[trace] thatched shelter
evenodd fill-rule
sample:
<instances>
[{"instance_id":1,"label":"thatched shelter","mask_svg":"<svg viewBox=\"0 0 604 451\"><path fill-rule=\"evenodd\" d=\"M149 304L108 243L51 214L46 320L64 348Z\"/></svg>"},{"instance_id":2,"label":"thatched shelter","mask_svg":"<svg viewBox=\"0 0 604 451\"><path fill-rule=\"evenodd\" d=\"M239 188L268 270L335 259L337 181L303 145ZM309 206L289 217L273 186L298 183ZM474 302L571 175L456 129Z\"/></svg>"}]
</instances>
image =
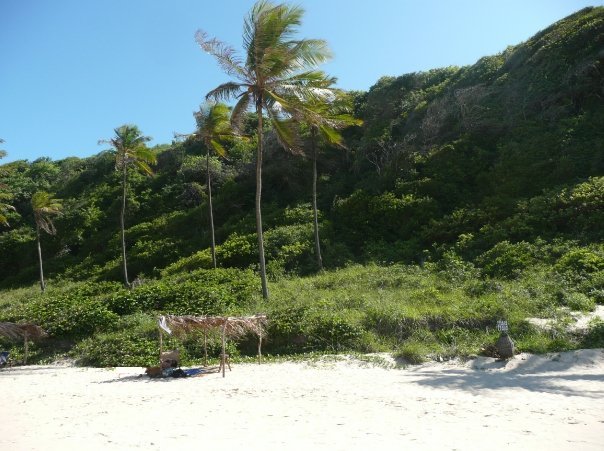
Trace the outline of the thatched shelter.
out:
<instances>
[{"instance_id":1,"label":"thatched shelter","mask_svg":"<svg viewBox=\"0 0 604 451\"><path fill-rule=\"evenodd\" d=\"M207 365L207 332L213 330L221 331L222 341L221 366L223 377L225 377L225 366L227 357L225 348L227 338L239 338L251 332L255 334L259 337L258 350L258 356L261 360L261 349L263 336L265 336L265 328L268 321L266 315L257 315L242 317L206 316L194 316L188 315L184 316L167 315L159 317L160 353L161 356L163 341L163 332L178 334L185 334L189 332L200 330L204 332L204 339L205 361Z\"/></svg>"},{"instance_id":2,"label":"thatched shelter","mask_svg":"<svg viewBox=\"0 0 604 451\"><path fill-rule=\"evenodd\" d=\"M3 336L14 341L24 340L24 363L27 363L28 351L28 344L29 340L34 340L46 337L47 335L45 331L39 326L29 323L23 324L19 324L8 322L0 322L0 336Z\"/></svg>"}]
</instances>

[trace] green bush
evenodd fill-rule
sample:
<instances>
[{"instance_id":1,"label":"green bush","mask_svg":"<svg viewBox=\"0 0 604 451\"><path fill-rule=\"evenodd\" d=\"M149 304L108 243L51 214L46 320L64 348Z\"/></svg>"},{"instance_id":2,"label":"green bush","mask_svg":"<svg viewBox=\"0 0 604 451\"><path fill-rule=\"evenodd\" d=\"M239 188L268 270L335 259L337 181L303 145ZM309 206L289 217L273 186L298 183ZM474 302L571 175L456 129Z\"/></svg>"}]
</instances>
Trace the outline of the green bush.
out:
<instances>
[{"instance_id":1,"label":"green bush","mask_svg":"<svg viewBox=\"0 0 604 451\"><path fill-rule=\"evenodd\" d=\"M98 331L106 330L112 327L119 317L112 312L100 301L96 299L83 297L71 294L58 294L39 297L32 302L24 306L22 313L23 319L34 322L44 328L52 337L77 337L86 336Z\"/></svg>"},{"instance_id":2,"label":"green bush","mask_svg":"<svg viewBox=\"0 0 604 451\"><path fill-rule=\"evenodd\" d=\"M508 241L503 241L498 243L489 250L482 254L477 259L478 265L482 267L483 272L487 275L507 279L518 277L523 270L535 263L535 247L527 242L511 243Z\"/></svg>"},{"instance_id":3,"label":"green bush","mask_svg":"<svg viewBox=\"0 0 604 451\"><path fill-rule=\"evenodd\" d=\"M414 340L410 340L403 343L395 354L395 357L398 357L411 364L420 364L426 362L428 359L428 355L430 352L430 348L422 341Z\"/></svg>"},{"instance_id":4,"label":"green bush","mask_svg":"<svg viewBox=\"0 0 604 451\"><path fill-rule=\"evenodd\" d=\"M355 349L358 345L363 333L362 328L357 318L355 318L355 312L340 311L330 313L324 312L311 318L311 325L309 333L309 343L317 350L323 350L339 352L341 351Z\"/></svg>"},{"instance_id":5,"label":"green bush","mask_svg":"<svg viewBox=\"0 0 604 451\"><path fill-rule=\"evenodd\" d=\"M208 269L212 267L212 262L210 249L208 248L197 252L187 257L181 258L168 266L161 271L162 276L165 277L181 273L182 272L191 271L201 269Z\"/></svg>"},{"instance_id":6,"label":"green bush","mask_svg":"<svg viewBox=\"0 0 604 451\"><path fill-rule=\"evenodd\" d=\"M153 338L139 336L133 333L126 331L121 331L104 334L101 334L84 340L77 345L71 353L81 365L100 367L133 366L152 366L157 364L159 353L159 344L157 337Z\"/></svg>"},{"instance_id":7,"label":"green bush","mask_svg":"<svg viewBox=\"0 0 604 451\"><path fill-rule=\"evenodd\" d=\"M150 281L141 286L131 290L122 289L105 299L110 310L121 315L137 312L154 311L160 311L171 314L212 315L223 314L230 307L235 307L247 304L258 290L258 281L252 272L225 268L219 268L210 270L198 270L188 274L175 276L157 281Z\"/></svg>"},{"instance_id":8,"label":"green bush","mask_svg":"<svg viewBox=\"0 0 604 451\"><path fill-rule=\"evenodd\" d=\"M580 311L589 312L593 311L596 305L594 300L588 296L580 292L570 291L572 292L562 292L562 299L561 303L566 306L575 311Z\"/></svg>"},{"instance_id":9,"label":"green bush","mask_svg":"<svg viewBox=\"0 0 604 451\"><path fill-rule=\"evenodd\" d=\"M555 269L559 272L573 276L584 278L599 271L604 271L604 257L600 254L584 248L578 248L570 251L562 256L555 265Z\"/></svg>"},{"instance_id":10,"label":"green bush","mask_svg":"<svg viewBox=\"0 0 604 451\"><path fill-rule=\"evenodd\" d=\"M581 343L581 347L588 348L604 348L604 321L597 319L589 323L589 328L587 333L583 339Z\"/></svg>"}]
</instances>

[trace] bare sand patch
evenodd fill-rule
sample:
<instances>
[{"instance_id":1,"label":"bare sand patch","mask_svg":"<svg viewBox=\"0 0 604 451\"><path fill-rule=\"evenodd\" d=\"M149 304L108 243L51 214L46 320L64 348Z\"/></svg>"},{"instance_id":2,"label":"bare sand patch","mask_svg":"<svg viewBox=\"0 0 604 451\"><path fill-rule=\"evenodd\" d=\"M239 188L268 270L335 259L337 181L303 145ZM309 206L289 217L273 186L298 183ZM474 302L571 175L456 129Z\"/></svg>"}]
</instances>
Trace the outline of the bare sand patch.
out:
<instances>
[{"instance_id":1,"label":"bare sand patch","mask_svg":"<svg viewBox=\"0 0 604 451\"><path fill-rule=\"evenodd\" d=\"M278 363L234 365L224 379L217 373L183 379L148 379L141 368L104 369L48 366L14 367L0 371L3 405L0 414L0 450L114 450L133 449L160 450L208 447L222 449L290 449L369 450L384 446L417 450L454 449L460 450L503 449L604 450L604 350L596 349L539 356L520 355L505 363L483 357L466 362L433 363L396 369L373 366L354 359L309 363Z\"/></svg>"}]
</instances>

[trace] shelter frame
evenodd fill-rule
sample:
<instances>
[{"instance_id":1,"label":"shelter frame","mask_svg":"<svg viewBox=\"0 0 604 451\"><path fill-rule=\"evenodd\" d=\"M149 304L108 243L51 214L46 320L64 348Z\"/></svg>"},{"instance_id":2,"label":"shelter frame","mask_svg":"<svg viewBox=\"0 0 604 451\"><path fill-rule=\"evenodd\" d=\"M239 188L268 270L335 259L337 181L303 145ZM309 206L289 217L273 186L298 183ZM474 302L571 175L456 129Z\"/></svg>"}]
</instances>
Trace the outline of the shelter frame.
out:
<instances>
[{"instance_id":1,"label":"shelter frame","mask_svg":"<svg viewBox=\"0 0 604 451\"><path fill-rule=\"evenodd\" d=\"M207 366L207 333L211 330L219 330L221 335L222 349L220 359L220 367L222 370L222 376L225 377L226 355L226 342L227 338L237 338L251 332L257 335L259 339L258 344L258 361L260 362L262 358L262 342L265 335L265 328L268 321L266 315L259 314L255 315L242 317L230 316L197 316L187 315L183 316L169 315L160 316L159 321L159 331L160 357L163 350L163 332L170 334L183 334L195 330L200 330L204 332L204 351L205 363Z\"/></svg>"}]
</instances>

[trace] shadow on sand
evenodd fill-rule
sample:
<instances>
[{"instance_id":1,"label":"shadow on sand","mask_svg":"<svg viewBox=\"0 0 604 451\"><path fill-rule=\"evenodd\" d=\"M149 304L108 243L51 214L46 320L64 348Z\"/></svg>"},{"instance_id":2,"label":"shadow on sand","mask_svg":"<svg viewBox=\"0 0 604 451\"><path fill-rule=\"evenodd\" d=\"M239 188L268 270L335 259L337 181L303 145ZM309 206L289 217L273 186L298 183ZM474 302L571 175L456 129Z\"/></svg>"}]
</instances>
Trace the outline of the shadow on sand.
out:
<instances>
[{"instance_id":1,"label":"shadow on sand","mask_svg":"<svg viewBox=\"0 0 604 451\"><path fill-rule=\"evenodd\" d=\"M136 382L141 383L167 383L179 380L184 380L206 376L210 374L214 374L219 372L219 367L209 367L207 368L200 368L196 370L200 370L193 375L185 377L150 377L145 374L143 368L141 374L133 375L119 376L115 378L107 380L96 382L97 384L116 383Z\"/></svg>"},{"instance_id":2,"label":"shadow on sand","mask_svg":"<svg viewBox=\"0 0 604 451\"><path fill-rule=\"evenodd\" d=\"M414 371L415 376L421 376L415 383L436 388L452 388L475 392L482 390L494 390L506 388L519 388L534 392L542 392L567 396L578 396L600 398L604 396L604 374L588 371L586 367L595 362L585 361L579 363L572 353L562 353L545 358L539 355L525 357L518 361L518 357L506 361L502 360L478 359L470 363L469 369L443 369L436 371L426 368ZM574 382L594 382L587 387L573 388Z\"/></svg>"}]
</instances>

